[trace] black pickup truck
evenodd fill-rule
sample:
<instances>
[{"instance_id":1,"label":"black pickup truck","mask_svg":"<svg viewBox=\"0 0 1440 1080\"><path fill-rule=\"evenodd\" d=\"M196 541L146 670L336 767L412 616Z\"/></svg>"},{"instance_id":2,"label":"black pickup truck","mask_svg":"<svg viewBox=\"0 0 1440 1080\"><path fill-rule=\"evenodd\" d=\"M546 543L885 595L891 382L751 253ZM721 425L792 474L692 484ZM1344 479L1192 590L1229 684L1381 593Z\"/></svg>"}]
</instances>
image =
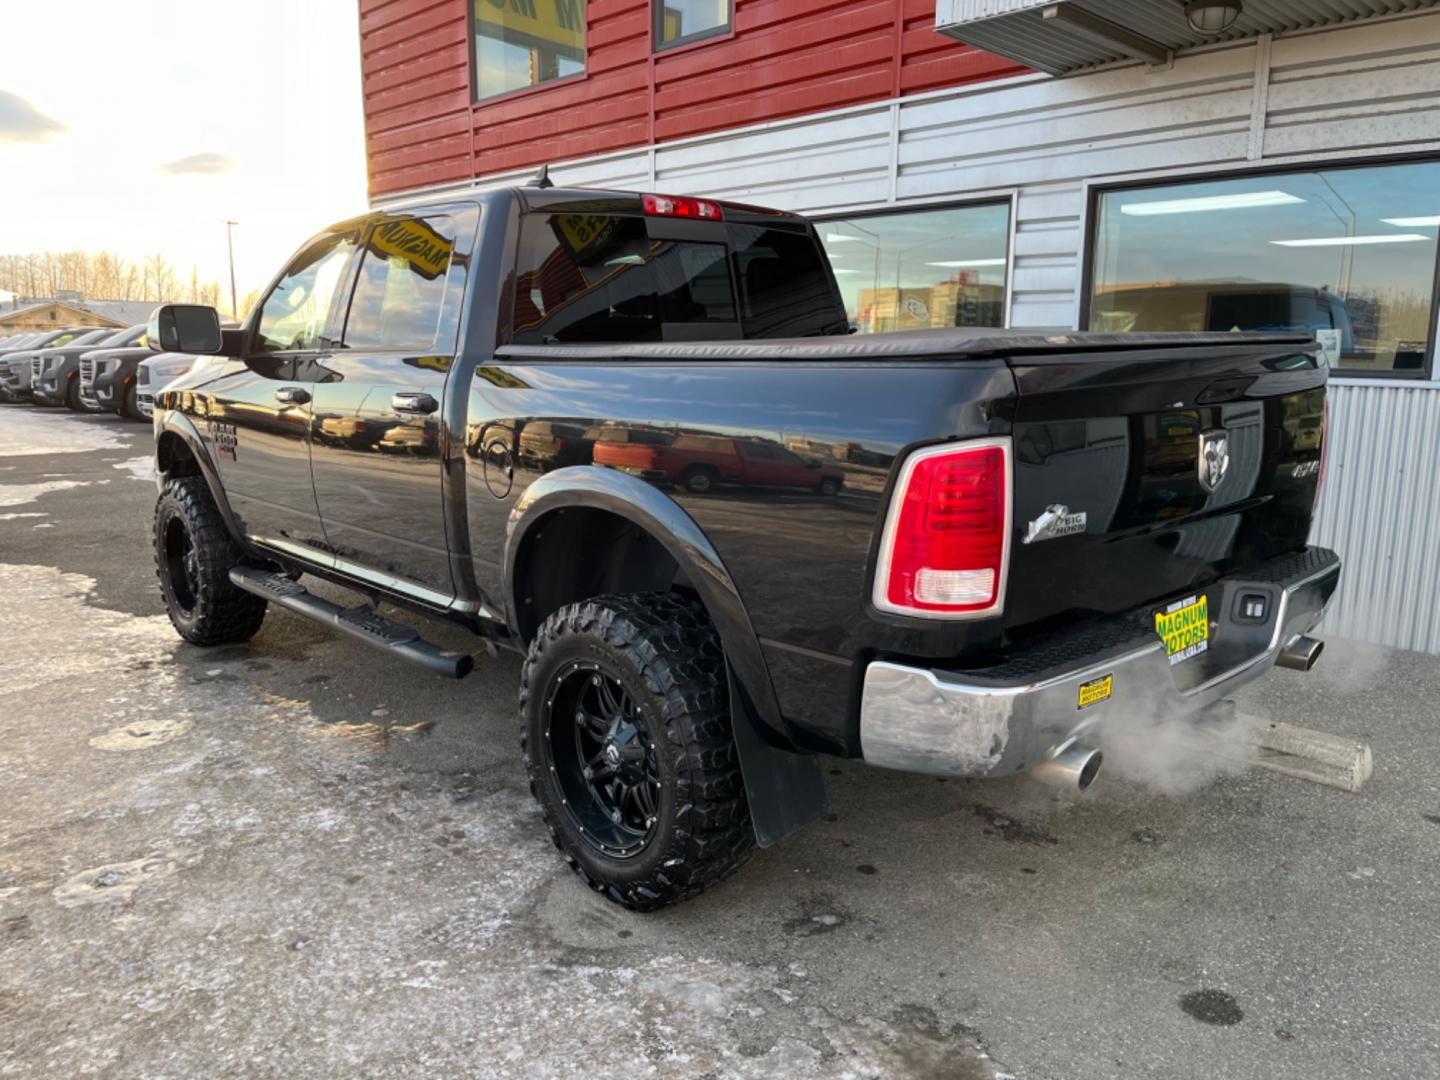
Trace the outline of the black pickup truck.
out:
<instances>
[{"instance_id":1,"label":"black pickup truck","mask_svg":"<svg viewBox=\"0 0 1440 1080\"><path fill-rule=\"evenodd\" d=\"M586 883L624 906L647 911L692 895L824 808L820 754L957 777L1036 774L1082 788L1095 776L1108 717L1196 715L1276 663L1308 669L1321 648L1310 636L1339 580L1338 557L1306 543L1324 469L1325 369L1312 339L1295 334L1105 334L946 330L853 337L814 228L797 216L711 200L536 187L459 194L375 212L329 227L302 246L243 328L222 331L211 308L158 307L148 330L152 347L206 356L157 398L154 417L160 494L153 525L158 575L170 617L184 639L204 646L249 638L276 604L452 678L468 674L473 656L440 648L389 615L407 610L447 618L525 656L519 697L525 765L556 844ZM713 467L712 483L685 486L662 471L625 468L628 445ZM371 601L344 609L306 590L302 574L342 583ZM566 457L526 453L528 431L565 441ZM843 484L798 485L796 470L843 477Z\"/></svg>"}]
</instances>

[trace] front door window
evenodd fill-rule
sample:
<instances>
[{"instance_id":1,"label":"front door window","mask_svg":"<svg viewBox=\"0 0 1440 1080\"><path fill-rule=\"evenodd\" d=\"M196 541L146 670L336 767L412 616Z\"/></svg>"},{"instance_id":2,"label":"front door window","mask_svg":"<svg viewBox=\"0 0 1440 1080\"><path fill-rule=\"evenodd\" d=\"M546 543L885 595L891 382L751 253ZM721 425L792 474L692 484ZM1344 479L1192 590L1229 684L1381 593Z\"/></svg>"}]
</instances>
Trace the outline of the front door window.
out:
<instances>
[{"instance_id":1,"label":"front door window","mask_svg":"<svg viewBox=\"0 0 1440 1080\"><path fill-rule=\"evenodd\" d=\"M326 328L335 324L334 307L345 269L356 248L356 235L352 232L328 232L316 237L303 249L263 302L253 351L260 353L308 351L326 348L331 344Z\"/></svg>"}]
</instances>

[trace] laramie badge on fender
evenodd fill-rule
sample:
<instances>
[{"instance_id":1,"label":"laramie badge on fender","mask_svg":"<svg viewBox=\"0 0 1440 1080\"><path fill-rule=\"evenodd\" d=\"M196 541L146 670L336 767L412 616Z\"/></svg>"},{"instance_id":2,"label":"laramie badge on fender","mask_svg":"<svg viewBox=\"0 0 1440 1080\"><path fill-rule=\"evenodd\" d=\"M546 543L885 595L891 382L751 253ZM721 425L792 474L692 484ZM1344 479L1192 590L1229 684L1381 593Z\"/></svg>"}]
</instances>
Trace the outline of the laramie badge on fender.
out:
<instances>
[{"instance_id":1,"label":"laramie badge on fender","mask_svg":"<svg viewBox=\"0 0 1440 1080\"><path fill-rule=\"evenodd\" d=\"M1227 473L1230 461L1228 449L1228 434L1223 430L1204 431L1199 435L1200 443L1197 467L1201 487L1208 492L1214 492Z\"/></svg>"},{"instance_id":2,"label":"laramie badge on fender","mask_svg":"<svg viewBox=\"0 0 1440 1080\"><path fill-rule=\"evenodd\" d=\"M1067 505L1060 504L1052 504L1036 519L1028 523L1027 533L1022 542L1027 544L1085 532L1087 525L1087 514L1083 511L1071 513Z\"/></svg>"}]
</instances>

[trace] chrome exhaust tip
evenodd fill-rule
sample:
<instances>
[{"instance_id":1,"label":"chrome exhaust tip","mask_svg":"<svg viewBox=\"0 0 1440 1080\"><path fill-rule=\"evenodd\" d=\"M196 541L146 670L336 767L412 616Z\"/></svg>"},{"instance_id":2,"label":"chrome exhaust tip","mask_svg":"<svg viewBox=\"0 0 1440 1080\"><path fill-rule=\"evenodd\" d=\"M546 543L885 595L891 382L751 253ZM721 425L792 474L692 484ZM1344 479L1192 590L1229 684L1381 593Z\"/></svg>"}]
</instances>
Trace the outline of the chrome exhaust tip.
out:
<instances>
[{"instance_id":1,"label":"chrome exhaust tip","mask_svg":"<svg viewBox=\"0 0 1440 1080\"><path fill-rule=\"evenodd\" d=\"M1314 667L1324 649L1324 641L1302 635L1291 640L1281 651L1276 661L1278 665L1289 669L1308 672Z\"/></svg>"},{"instance_id":2,"label":"chrome exhaust tip","mask_svg":"<svg viewBox=\"0 0 1440 1080\"><path fill-rule=\"evenodd\" d=\"M1103 753L1098 750L1073 743L1061 750L1050 759L1031 770L1031 775L1037 779L1053 786L1083 791L1089 787L1098 773L1103 761Z\"/></svg>"}]
</instances>

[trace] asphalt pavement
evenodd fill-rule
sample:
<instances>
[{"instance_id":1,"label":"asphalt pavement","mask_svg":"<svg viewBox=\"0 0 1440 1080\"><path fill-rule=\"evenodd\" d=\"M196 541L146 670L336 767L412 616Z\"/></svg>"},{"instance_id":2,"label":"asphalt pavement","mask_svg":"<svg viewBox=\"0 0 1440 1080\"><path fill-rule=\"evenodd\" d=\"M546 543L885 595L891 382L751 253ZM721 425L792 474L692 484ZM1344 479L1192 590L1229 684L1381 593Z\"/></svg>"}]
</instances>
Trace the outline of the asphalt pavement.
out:
<instances>
[{"instance_id":1,"label":"asphalt pavement","mask_svg":"<svg viewBox=\"0 0 1440 1080\"><path fill-rule=\"evenodd\" d=\"M755 857L736 878L695 901L653 916L626 914L579 885L555 854L527 793L519 760L514 656L488 656L469 680L449 684L278 611L250 644L203 651L179 642L162 613L148 540L154 493L147 429L115 419L3 405L0 427L0 1075L719 1077L1327 1078L1440 1076L1440 937L1436 884L1440 850L1440 660L1333 641L1313 674L1277 671L1241 697L1242 715L1323 729L1372 744L1376 775L1358 796L1256 770L1167 761L1162 791L1107 770L1083 799L1064 798L1029 781L949 782L827 761L830 815ZM452 627L430 633L463 644Z\"/></svg>"}]
</instances>

